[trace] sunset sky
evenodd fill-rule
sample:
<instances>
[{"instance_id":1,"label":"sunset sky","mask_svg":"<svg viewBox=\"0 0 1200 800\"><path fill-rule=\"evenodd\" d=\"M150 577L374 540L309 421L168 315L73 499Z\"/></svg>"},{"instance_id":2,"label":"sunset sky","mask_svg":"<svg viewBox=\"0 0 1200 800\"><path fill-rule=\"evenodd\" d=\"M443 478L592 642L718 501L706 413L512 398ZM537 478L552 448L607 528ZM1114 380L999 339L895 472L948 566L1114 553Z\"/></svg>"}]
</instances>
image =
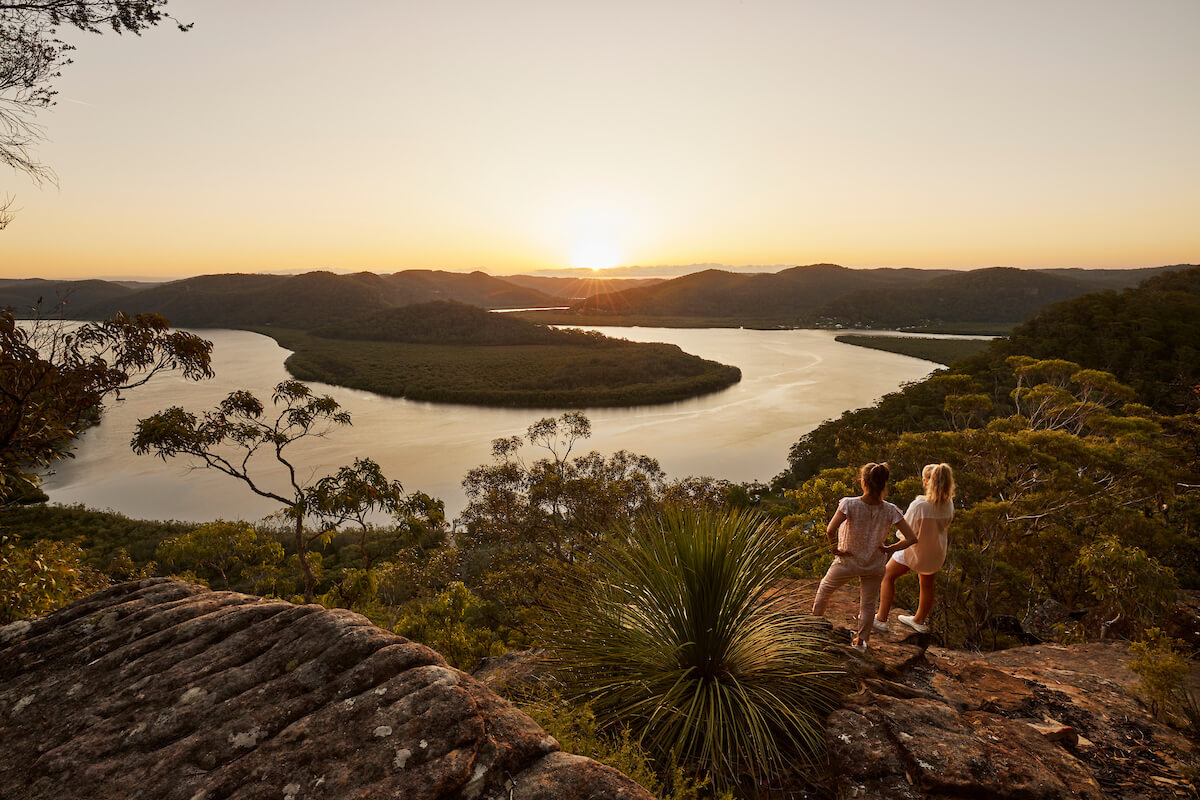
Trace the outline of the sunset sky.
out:
<instances>
[{"instance_id":1,"label":"sunset sky","mask_svg":"<svg viewBox=\"0 0 1200 800\"><path fill-rule=\"evenodd\" d=\"M175 276L234 271L330 269L482 269L497 274L561 267L698 263L938 267L1025 266L1128 267L1200 262L1200 4L1197 0L871 1L839 3L786 0L411 2L364 0L341 4L303 0L171 0L169 10L195 28L183 34L168 26L138 37L70 35L79 48L59 81L58 105L38 118L48 136L37 153L58 175L58 185L39 186L8 169L0 175L0 196L15 196L16 218L0 236L0 277Z\"/></svg>"}]
</instances>

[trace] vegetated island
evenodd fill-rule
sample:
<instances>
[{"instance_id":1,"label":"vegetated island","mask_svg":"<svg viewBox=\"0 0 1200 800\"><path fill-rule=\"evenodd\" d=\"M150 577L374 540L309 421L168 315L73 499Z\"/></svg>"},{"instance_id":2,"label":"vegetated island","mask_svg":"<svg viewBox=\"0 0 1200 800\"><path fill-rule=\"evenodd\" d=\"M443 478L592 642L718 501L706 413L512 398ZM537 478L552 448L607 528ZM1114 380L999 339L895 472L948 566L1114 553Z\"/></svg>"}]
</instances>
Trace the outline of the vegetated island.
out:
<instances>
[{"instance_id":1,"label":"vegetated island","mask_svg":"<svg viewBox=\"0 0 1200 800\"><path fill-rule=\"evenodd\" d=\"M322 382L420 401L514 407L588 407L640 405L673 402L724 389L742 379L739 369L685 353L677 346L660 343L637 343L592 332L556 329L453 301L437 301L388 309L306 331L273 327L260 330L294 352L284 363L297 379Z\"/></svg>"},{"instance_id":2,"label":"vegetated island","mask_svg":"<svg viewBox=\"0 0 1200 800\"><path fill-rule=\"evenodd\" d=\"M844 334L835 337L835 341L842 343L904 355L945 365L949 365L961 359L986 351L991 346L991 340L983 339L948 339L928 337L907 337L857 334Z\"/></svg>"}]
</instances>

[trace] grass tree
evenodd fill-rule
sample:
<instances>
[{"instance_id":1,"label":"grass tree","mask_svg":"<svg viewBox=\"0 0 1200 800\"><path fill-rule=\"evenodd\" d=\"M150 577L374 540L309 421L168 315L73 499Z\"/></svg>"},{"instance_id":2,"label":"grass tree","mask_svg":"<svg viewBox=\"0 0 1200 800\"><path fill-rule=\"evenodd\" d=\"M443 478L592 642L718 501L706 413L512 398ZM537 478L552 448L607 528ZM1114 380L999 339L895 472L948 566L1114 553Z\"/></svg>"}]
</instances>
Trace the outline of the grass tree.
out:
<instances>
[{"instance_id":1,"label":"grass tree","mask_svg":"<svg viewBox=\"0 0 1200 800\"><path fill-rule=\"evenodd\" d=\"M400 484L387 481L371 459L360 459L326 479L303 482L288 448L300 439L323 436L334 426L351 424L351 418L330 395L316 396L307 385L294 380L278 383L272 396L273 412L247 390L232 391L214 410L197 415L175 406L139 421L131 446L137 454L153 454L163 459L183 455L199 459L207 466L241 481L255 494L279 502L294 531L294 544L304 578L304 600L312 603L317 579L309 551L314 543L330 541L337 525L305 526L311 517L363 521L373 511L391 511L399 502ZM278 468L283 467L285 488L272 488L270 469L261 463L263 454Z\"/></svg>"},{"instance_id":2,"label":"grass tree","mask_svg":"<svg viewBox=\"0 0 1200 800\"><path fill-rule=\"evenodd\" d=\"M666 763L672 758L712 774L718 785L730 785L743 778L761 780L790 761L819 758L825 743L821 719L838 699L840 672L823 650L827 634L815 620L799 611L777 586L800 555L772 525L755 514L691 507L639 518L596 555L584 579L572 580L557 602L549 638L564 668L570 693L592 705L600 721L616 728L628 726L644 745Z\"/></svg>"}]
</instances>

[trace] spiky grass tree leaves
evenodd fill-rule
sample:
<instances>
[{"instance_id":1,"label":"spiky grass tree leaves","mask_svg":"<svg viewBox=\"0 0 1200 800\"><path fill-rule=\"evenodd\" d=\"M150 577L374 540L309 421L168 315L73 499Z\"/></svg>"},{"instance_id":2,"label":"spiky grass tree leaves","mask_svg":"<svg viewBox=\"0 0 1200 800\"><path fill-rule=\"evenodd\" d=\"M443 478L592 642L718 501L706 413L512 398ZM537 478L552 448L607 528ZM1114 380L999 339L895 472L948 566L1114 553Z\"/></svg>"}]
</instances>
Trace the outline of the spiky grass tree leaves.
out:
<instances>
[{"instance_id":1,"label":"spiky grass tree leaves","mask_svg":"<svg viewBox=\"0 0 1200 800\"><path fill-rule=\"evenodd\" d=\"M800 555L771 524L752 513L683 508L643 517L613 538L614 544L596 553L585 578L569 580L554 606L554 623L547 635L565 671L569 693L591 704L602 724L631 728L646 748L665 761L673 754L687 764L711 772L719 785L728 785L745 776L761 779L793 760L818 759L825 745L821 719L837 702L840 672L822 649L827 642L824 630L776 587Z\"/></svg>"}]
</instances>

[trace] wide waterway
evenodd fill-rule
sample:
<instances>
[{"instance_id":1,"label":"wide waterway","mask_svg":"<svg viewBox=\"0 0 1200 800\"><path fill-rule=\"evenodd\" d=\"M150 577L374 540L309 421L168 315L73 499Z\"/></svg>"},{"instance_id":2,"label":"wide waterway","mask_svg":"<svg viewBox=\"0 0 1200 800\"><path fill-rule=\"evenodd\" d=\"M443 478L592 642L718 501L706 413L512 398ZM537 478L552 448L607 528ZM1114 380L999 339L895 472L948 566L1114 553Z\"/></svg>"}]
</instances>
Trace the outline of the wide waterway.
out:
<instances>
[{"instance_id":1,"label":"wide waterway","mask_svg":"<svg viewBox=\"0 0 1200 800\"><path fill-rule=\"evenodd\" d=\"M637 341L661 341L677 344L687 352L741 368L743 381L725 390L690 400L663 405L588 410L594 433L575 452L628 450L656 457L670 478L704 475L736 481L768 481L784 469L790 445L821 422L870 403L903 384L926 377L937 365L913 358L834 342L835 331L713 329L603 328L605 334ZM109 403L102 424L84 433L71 460L59 461L43 485L52 502L115 510L135 518L201 521L215 518L256 520L279 509L276 504L256 496L236 480L207 469L195 469L187 457L168 460L133 455L128 443L139 419L176 404L196 413L213 407L232 389L247 388L266 401L275 383L290 378L283 365L288 352L266 336L235 330L195 331L214 342L215 379L195 384L169 374L127 393L127 399ZM450 520L466 505L461 481L469 469L489 461L491 440L522 433L535 420L560 413L552 409L505 409L414 402L314 382L315 391L331 394L353 417L353 426L333 429L325 438L297 442L294 454L302 479L322 476L360 456L376 459L389 477L401 480L408 491L420 490L445 501Z\"/></svg>"}]
</instances>

